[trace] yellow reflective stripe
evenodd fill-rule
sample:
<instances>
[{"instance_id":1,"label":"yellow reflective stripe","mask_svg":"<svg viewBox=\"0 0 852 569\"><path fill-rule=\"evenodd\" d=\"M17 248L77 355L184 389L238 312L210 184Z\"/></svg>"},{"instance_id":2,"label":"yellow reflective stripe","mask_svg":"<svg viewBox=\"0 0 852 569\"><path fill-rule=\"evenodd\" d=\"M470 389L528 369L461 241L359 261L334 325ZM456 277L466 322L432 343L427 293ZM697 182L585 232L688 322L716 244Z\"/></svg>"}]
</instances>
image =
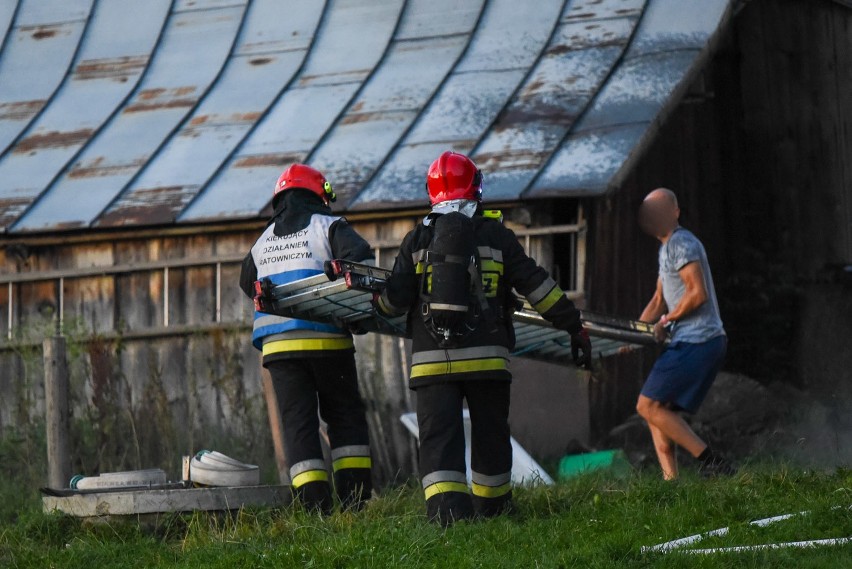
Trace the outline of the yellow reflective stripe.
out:
<instances>
[{"instance_id":1,"label":"yellow reflective stripe","mask_svg":"<svg viewBox=\"0 0 852 569\"><path fill-rule=\"evenodd\" d=\"M398 308L392 304L389 300L385 298L384 293L377 299L378 306L380 311L388 315L392 315L399 312L403 312L406 310Z\"/></svg>"},{"instance_id":2,"label":"yellow reflective stripe","mask_svg":"<svg viewBox=\"0 0 852 569\"><path fill-rule=\"evenodd\" d=\"M472 483L472 491L475 496L486 498L496 498L504 495L511 491L512 487L511 481L508 483L494 487L481 485L476 483Z\"/></svg>"},{"instance_id":3,"label":"yellow reflective stripe","mask_svg":"<svg viewBox=\"0 0 852 569\"><path fill-rule=\"evenodd\" d=\"M478 371L495 371L507 369L507 361L503 358L489 358L485 359L418 364L412 366L410 377L414 378L426 376L471 372Z\"/></svg>"},{"instance_id":4,"label":"yellow reflective stripe","mask_svg":"<svg viewBox=\"0 0 852 569\"><path fill-rule=\"evenodd\" d=\"M308 483L320 481L328 482L328 473L324 470L308 470L292 478L292 487L297 488Z\"/></svg>"},{"instance_id":5,"label":"yellow reflective stripe","mask_svg":"<svg viewBox=\"0 0 852 569\"><path fill-rule=\"evenodd\" d=\"M332 466L334 472L343 469L359 468L370 469L372 464L370 457L346 457L334 460Z\"/></svg>"},{"instance_id":6,"label":"yellow reflective stripe","mask_svg":"<svg viewBox=\"0 0 852 569\"><path fill-rule=\"evenodd\" d=\"M558 286L554 286L554 288L540 301L533 306L536 311L540 314L544 314L558 302L564 295L563 291Z\"/></svg>"},{"instance_id":7,"label":"yellow reflective stripe","mask_svg":"<svg viewBox=\"0 0 852 569\"><path fill-rule=\"evenodd\" d=\"M482 272L490 272L497 273L503 276L504 270L504 263L497 261L489 259L481 259L481 268Z\"/></svg>"},{"instance_id":8,"label":"yellow reflective stripe","mask_svg":"<svg viewBox=\"0 0 852 569\"><path fill-rule=\"evenodd\" d=\"M262 354L266 355L283 352L302 351L329 350L336 350L349 349L354 347L352 338L319 338L317 339L302 339L280 340L269 342L263 345Z\"/></svg>"},{"instance_id":9,"label":"yellow reflective stripe","mask_svg":"<svg viewBox=\"0 0 852 569\"><path fill-rule=\"evenodd\" d=\"M481 277L483 292L487 298L494 298L497 296L500 277L504 274L504 265L502 262L490 259L481 259Z\"/></svg>"},{"instance_id":10,"label":"yellow reflective stripe","mask_svg":"<svg viewBox=\"0 0 852 569\"><path fill-rule=\"evenodd\" d=\"M438 482L429 486L424 489L425 497L427 500L436 495L441 493L452 492L469 493L469 490L466 484L457 482Z\"/></svg>"}]
</instances>

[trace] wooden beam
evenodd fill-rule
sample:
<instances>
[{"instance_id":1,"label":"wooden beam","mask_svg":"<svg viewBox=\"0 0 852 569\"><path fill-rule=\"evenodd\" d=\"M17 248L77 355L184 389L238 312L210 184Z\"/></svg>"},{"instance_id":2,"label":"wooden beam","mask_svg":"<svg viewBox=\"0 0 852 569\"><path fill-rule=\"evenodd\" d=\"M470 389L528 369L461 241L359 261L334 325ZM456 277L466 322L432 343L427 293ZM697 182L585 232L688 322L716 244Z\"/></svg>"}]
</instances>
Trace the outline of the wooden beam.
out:
<instances>
[{"instance_id":1,"label":"wooden beam","mask_svg":"<svg viewBox=\"0 0 852 569\"><path fill-rule=\"evenodd\" d=\"M292 500L290 486L252 486L250 487L228 487L155 490L141 490L122 492L104 492L57 497L53 496L45 496L42 500L44 512L58 511L76 517L90 517L112 515L132 515L152 513L235 510L248 506L271 507L280 507L288 505Z\"/></svg>"},{"instance_id":2,"label":"wooden beam","mask_svg":"<svg viewBox=\"0 0 852 569\"><path fill-rule=\"evenodd\" d=\"M67 488L71 474L69 436L69 384L65 345L65 338L60 335L44 339L43 349L46 419L47 457L48 474L47 487L55 489Z\"/></svg>"},{"instance_id":3,"label":"wooden beam","mask_svg":"<svg viewBox=\"0 0 852 569\"><path fill-rule=\"evenodd\" d=\"M289 467L286 457L284 446L284 427L282 418L278 404L272 379L270 372L262 365L262 355L258 357L261 359L260 368L263 394L266 404L275 457L279 478L281 484L290 484Z\"/></svg>"}]
</instances>

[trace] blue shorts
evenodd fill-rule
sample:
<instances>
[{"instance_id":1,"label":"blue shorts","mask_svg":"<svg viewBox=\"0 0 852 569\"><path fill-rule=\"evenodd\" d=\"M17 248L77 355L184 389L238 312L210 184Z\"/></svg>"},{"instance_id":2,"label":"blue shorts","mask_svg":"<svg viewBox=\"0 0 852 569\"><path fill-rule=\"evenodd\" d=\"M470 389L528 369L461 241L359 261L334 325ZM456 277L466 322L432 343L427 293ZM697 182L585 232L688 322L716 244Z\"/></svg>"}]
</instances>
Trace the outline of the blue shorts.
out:
<instances>
[{"instance_id":1,"label":"blue shorts","mask_svg":"<svg viewBox=\"0 0 852 569\"><path fill-rule=\"evenodd\" d=\"M655 401L670 404L673 408L693 413L697 411L721 368L727 350L727 336L720 336L701 343L673 342L656 361L642 389L641 394Z\"/></svg>"}]
</instances>

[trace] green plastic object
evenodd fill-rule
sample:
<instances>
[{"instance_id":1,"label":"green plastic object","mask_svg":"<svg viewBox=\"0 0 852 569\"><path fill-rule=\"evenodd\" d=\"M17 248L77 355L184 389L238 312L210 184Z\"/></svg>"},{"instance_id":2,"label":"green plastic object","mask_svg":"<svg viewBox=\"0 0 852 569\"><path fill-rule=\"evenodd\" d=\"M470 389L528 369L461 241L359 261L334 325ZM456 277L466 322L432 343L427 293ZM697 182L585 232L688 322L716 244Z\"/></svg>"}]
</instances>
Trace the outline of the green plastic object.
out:
<instances>
[{"instance_id":1,"label":"green plastic object","mask_svg":"<svg viewBox=\"0 0 852 569\"><path fill-rule=\"evenodd\" d=\"M558 479L564 480L576 477L589 472L606 470L617 476L626 476L632 468L623 451L615 449L582 454L565 456L559 462Z\"/></svg>"}]
</instances>

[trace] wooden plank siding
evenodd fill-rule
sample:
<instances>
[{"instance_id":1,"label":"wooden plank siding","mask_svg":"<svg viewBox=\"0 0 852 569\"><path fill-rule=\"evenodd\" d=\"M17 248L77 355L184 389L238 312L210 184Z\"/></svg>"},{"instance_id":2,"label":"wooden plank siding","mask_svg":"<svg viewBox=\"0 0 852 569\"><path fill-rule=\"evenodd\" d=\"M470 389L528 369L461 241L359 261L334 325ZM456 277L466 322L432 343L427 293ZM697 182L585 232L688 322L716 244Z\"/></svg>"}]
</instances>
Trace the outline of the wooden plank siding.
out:
<instances>
[{"instance_id":1,"label":"wooden plank siding","mask_svg":"<svg viewBox=\"0 0 852 569\"><path fill-rule=\"evenodd\" d=\"M833 266L852 263L850 240L852 189L852 21L852 10L831 1L755 0L746 4L722 39L719 50L668 120L626 181L603 199L590 202L589 276L587 299L590 309L635 318L653 293L657 267L657 241L641 235L636 218L639 203L649 191L662 185L678 192L684 225L699 235L707 249L731 341L728 362L735 366L764 348L755 335L778 337L775 379L787 377L786 366L803 382L830 391L850 382L850 369L832 365L830 373L815 374L803 361L810 347L829 346L821 350L832 361L848 350L848 338L807 322L832 311L849 315L850 303L830 284ZM593 437L604 437L610 428L631 415L642 380L654 358L653 349L644 354L607 362L591 387ZM786 275L807 302L801 307L781 299L780 331L749 322L749 313L725 313L725 307L741 307L730 284L764 269L755 258ZM769 286L785 286L770 280L778 275L761 274L756 279L770 279Z\"/></svg>"},{"instance_id":2,"label":"wooden plank siding","mask_svg":"<svg viewBox=\"0 0 852 569\"><path fill-rule=\"evenodd\" d=\"M830 0L754 0L745 4L720 42L718 52L667 119L625 182L602 198L581 200L588 223L584 294L578 301L591 311L636 318L654 290L657 242L641 235L636 220L637 207L650 189L664 185L679 193L684 223L704 241L718 287L755 268L753 250L772 255L790 270L812 306L830 303L812 311L808 323L848 299L834 288L822 294L813 283L826 287L826 266L852 262L852 40L852 10ZM130 467L155 466L210 445L246 460L262 460L272 465L272 445L263 402L257 354L248 341L252 306L237 287L239 266L231 262L221 269L221 312L216 319L216 269L212 266L168 270L169 328L165 328L163 271L88 276L64 282L65 325L88 339L75 350L72 368L73 418L90 417L100 442ZM90 232L85 239L9 238L0 249L0 266L5 274L181 259L233 256L246 252L264 225L260 221L232 227L149 229L137 235ZM367 406L381 483L410 475L416 468L416 448L398 421L399 413L413 408L413 394L406 388L407 354L405 343L395 338L360 336L356 340L361 387ZM12 395L0 398L0 427L21 424L44 412L41 373L26 339L40 342L59 308L56 282L15 283L11 319L20 337L11 349L0 350L0 393ZM636 396L656 352L645 350L605 361L587 383L591 441L603 439L608 431L632 414ZM369 242L390 244L380 252L379 265L390 268L403 236L420 218L413 213L355 221L356 227ZM506 219L513 228L575 222L576 199L514 204ZM848 340L812 324L800 329L791 326L776 348L791 360L817 342L848 353ZM530 237L529 253L546 267L565 269L565 242L546 236ZM755 330L738 314L724 314L735 350L752 350ZM10 315L5 284L0 286L0 323L5 327ZM521 382L515 383L518 404L527 404ZM115 409L129 410L129 420L110 418ZM852 365L826 374L847 379ZM77 466L91 468L96 458L85 456ZM798 306L788 306L783 314L796 318ZM723 298L723 309L737 299Z\"/></svg>"},{"instance_id":3,"label":"wooden plank siding","mask_svg":"<svg viewBox=\"0 0 852 569\"><path fill-rule=\"evenodd\" d=\"M219 444L219 450L272 466L271 440L262 393L258 355L250 343L251 304L238 287L240 264L232 261L221 266L220 313L216 315L216 268L214 264L185 268L169 267L167 320L165 310L165 270L143 268L158 262L242 257L264 226L259 222L254 229L180 235L165 231L159 236L134 237L131 233L112 239L44 243L4 248L0 262L8 273L27 273L110 267L132 266L140 269L106 275L93 270L86 276L63 279L63 321L71 347L73 417L90 419L101 453L120 455L123 462L95 465L78 458L77 469L153 466L174 467L172 458ZM410 347L402 339L369 335L356 337L360 387L367 404L371 438L375 442L377 483L402 480L416 470L416 444L399 420L400 414L413 410L413 395L406 387ZM55 329L54 318L59 310L58 279L13 284L13 341L0 351L0 390L13 395L0 400L0 427L10 426L41 417L43 396L37 342ZM398 251L395 246L422 216L407 215L399 218L355 222L356 228L371 243L383 244L378 255L381 266L391 267ZM530 236L530 250L548 266L553 255L549 235ZM0 312L7 323L8 299L5 285L0 285ZM530 210L518 216L526 223L550 221ZM523 229L525 225L507 221L512 228Z\"/></svg>"}]
</instances>

